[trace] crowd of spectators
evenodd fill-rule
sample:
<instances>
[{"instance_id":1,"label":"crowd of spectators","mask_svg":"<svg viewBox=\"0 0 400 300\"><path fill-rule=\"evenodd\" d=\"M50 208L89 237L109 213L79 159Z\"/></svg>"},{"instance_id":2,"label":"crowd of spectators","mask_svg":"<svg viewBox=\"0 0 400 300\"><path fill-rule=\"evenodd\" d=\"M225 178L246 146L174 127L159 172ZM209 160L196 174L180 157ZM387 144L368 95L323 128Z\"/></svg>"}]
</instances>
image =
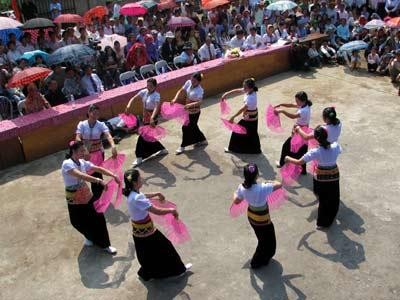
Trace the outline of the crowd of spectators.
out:
<instances>
[{"instance_id":1,"label":"crowd of spectators","mask_svg":"<svg viewBox=\"0 0 400 300\"><path fill-rule=\"evenodd\" d=\"M243 51L268 47L275 44L293 43L293 66L300 68L319 67L323 64L330 64L342 61L348 64L351 70L360 68L361 58L359 52L343 53L337 52L341 45L353 40L362 40L369 44L363 55L368 65L368 71L390 76L393 82L400 81L400 32L395 28L385 27L369 30L364 27L367 22L374 19L385 20L397 16L400 6L400 0L373 0L368 3L364 0L350 0L331 2L324 0L298 1L295 9L287 11L272 11L267 9L269 3L255 0L234 0L229 4L209 11L201 10L201 4L192 0L178 2L176 8L159 11L156 6L142 17L121 16L119 2L107 2L108 14L102 18L93 18L91 24L80 24L74 27L63 28L56 26L46 34L44 30L39 30L35 41L30 32L25 32L18 41L14 34L10 34L7 44L0 43L0 96L4 96L14 103L16 108L26 97L24 113L29 113L67 102L72 96L76 99L120 86L120 74L129 71L136 71L137 78L141 79L140 70L142 66L164 60L169 64L162 71L189 66L224 56L231 49L239 49ZM80 66L68 64L48 66L44 58L38 54L32 62L20 58L24 53L35 50L41 50L50 53L60 48L72 44L81 44L89 46L96 50L94 64ZM52 68L52 73L46 79L35 85L30 85L21 90L8 88L6 83L12 75L31 66L39 66ZM195 22L196 26L171 29L167 24L172 16L182 16L190 18ZM25 19L37 18L37 10L33 1L23 1L21 9ZM328 36L327 41L318 46L314 41L308 44L297 43L311 33L322 33ZM99 43L113 33L127 38L124 46L117 40L112 45L101 48ZM49 9L52 19L63 13L60 1L53 0ZM147 76L157 75L151 72Z\"/></svg>"}]
</instances>

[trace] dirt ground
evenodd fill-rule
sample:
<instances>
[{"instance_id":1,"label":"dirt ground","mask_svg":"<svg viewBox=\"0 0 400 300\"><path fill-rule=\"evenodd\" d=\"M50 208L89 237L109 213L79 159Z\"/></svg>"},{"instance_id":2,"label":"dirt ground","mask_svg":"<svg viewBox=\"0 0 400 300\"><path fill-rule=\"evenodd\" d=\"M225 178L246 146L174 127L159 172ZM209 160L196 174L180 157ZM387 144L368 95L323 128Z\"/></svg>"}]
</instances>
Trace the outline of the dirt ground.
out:
<instances>
[{"instance_id":1,"label":"dirt ground","mask_svg":"<svg viewBox=\"0 0 400 300\"><path fill-rule=\"evenodd\" d=\"M192 150L180 156L173 155L181 140L180 126L174 122L163 123L170 133L163 143L171 151L168 156L153 159L140 166L145 178L144 191L159 191L178 204L181 218L190 229L192 241L177 248L184 261L194 263L191 272L183 278L142 283L137 277L138 266L125 202L117 209L110 207L106 214L112 244L118 249L118 256L112 257L95 248L82 247L83 238L69 223L60 170L64 152L59 152L36 161L8 169L0 173L1 194L0 213L0 299L191 299L196 300L213 299L400 299L400 206L398 198L400 188L398 134L400 127L398 119L400 98L388 78L370 75L365 70L351 73L341 67L325 67L313 73L288 72L259 81L260 90L258 95L260 114L259 130L263 154L237 156L224 153L223 149L228 143L230 134L220 125L218 95L205 100L199 125L209 140L209 147ZM312 190L312 179L310 175L301 178L299 184L289 189L289 202L271 214L277 234L277 253L270 265L257 271L249 270L249 262L256 245L255 236L244 215L234 220L228 214L232 193L241 181L242 166L249 162L257 162L263 179L273 179L280 176L273 162L278 159L282 144L289 134L292 121L283 119L284 134L275 134L266 129L263 117L267 103L293 102L295 92L305 90L313 101L312 126L320 124L322 108L334 104L344 125L340 142L344 150L339 161L341 172L341 205L336 222L327 233L314 230L317 205ZM129 167L134 158L134 149L137 135L122 140L117 149L128 156L125 167ZM229 100L233 109L238 109L242 102L241 96Z\"/></svg>"}]
</instances>

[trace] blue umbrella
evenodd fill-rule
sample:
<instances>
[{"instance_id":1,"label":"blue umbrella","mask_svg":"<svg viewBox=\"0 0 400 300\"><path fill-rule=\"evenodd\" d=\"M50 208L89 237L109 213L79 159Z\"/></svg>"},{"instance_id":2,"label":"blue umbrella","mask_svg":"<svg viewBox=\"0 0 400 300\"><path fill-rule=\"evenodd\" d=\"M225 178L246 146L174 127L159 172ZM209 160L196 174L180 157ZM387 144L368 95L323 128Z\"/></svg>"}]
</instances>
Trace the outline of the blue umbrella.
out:
<instances>
[{"instance_id":1,"label":"blue umbrella","mask_svg":"<svg viewBox=\"0 0 400 300\"><path fill-rule=\"evenodd\" d=\"M51 65L66 63L70 63L76 65L93 61L96 51L91 48L87 46L79 44L75 44L62 47L53 52L49 57L48 62Z\"/></svg>"},{"instance_id":2,"label":"blue umbrella","mask_svg":"<svg viewBox=\"0 0 400 300\"><path fill-rule=\"evenodd\" d=\"M49 54L43 51L39 50L34 50L36 51L25 52L21 57L21 59L26 59L30 64L34 64L37 56L41 56L45 63L46 61L47 63L49 56Z\"/></svg>"},{"instance_id":3,"label":"blue umbrella","mask_svg":"<svg viewBox=\"0 0 400 300\"><path fill-rule=\"evenodd\" d=\"M23 33L20 29L16 28L10 28L8 29L1 29L0 32L0 38L3 42L4 46L5 44L6 46L9 41L9 34L14 33L18 41L23 34Z\"/></svg>"},{"instance_id":4,"label":"blue umbrella","mask_svg":"<svg viewBox=\"0 0 400 300\"><path fill-rule=\"evenodd\" d=\"M267 6L267 10L276 11L285 11L294 9L297 5L295 2L286 0L282 0L273 3Z\"/></svg>"},{"instance_id":5,"label":"blue umbrella","mask_svg":"<svg viewBox=\"0 0 400 300\"><path fill-rule=\"evenodd\" d=\"M366 42L357 40L355 41L349 42L343 45L339 48L339 51L345 51L350 52L356 50L362 50L367 48L368 46L368 44Z\"/></svg>"}]
</instances>

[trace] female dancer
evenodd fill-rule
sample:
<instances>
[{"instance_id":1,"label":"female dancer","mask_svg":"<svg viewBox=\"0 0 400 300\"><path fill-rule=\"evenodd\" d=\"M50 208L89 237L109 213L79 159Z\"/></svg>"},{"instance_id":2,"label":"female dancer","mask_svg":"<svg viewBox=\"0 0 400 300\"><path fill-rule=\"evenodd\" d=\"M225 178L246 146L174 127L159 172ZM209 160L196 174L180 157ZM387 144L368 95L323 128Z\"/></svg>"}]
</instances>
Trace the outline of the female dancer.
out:
<instances>
[{"instance_id":1,"label":"female dancer","mask_svg":"<svg viewBox=\"0 0 400 300\"><path fill-rule=\"evenodd\" d=\"M178 216L176 209L168 208L160 208L153 206L149 199L156 198L161 202L165 201L164 196L160 193L150 193L144 194L139 191L142 186L142 179L138 170L130 169L125 172L124 177L125 186L123 193L127 198L128 209L131 219L133 233L133 237L138 260L141 266L138 272L138 276L145 281L155 278L162 278L181 275L185 273L192 265L190 264L184 265L179 255L169 240L159 231L154 226L151 218L149 212L159 215L172 214L177 218Z\"/></svg>"},{"instance_id":2,"label":"female dancer","mask_svg":"<svg viewBox=\"0 0 400 300\"><path fill-rule=\"evenodd\" d=\"M270 218L267 200L267 196L277 189L281 188L281 183L276 181L267 183L257 183L258 174L258 168L256 164L249 164L244 167L244 183L240 185L234 195L234 203L237 204L244 200L248 202L248 220L256 235L258 240L258 245L251 261L251 268L258 268L269 263L270 259L274 256L276 249L276 240L274 226Z\"/></svg>"},{"instance_id":3,"label":"female dancer","mask_svg":"<svg viewBox=\"0 0 400 300\"><path fill-rule=\"evenodd\" d=\"M97 213L93 206L94 196L89 189L85 182L96 183L103 187L107 184L100 178L88 175L88 171L92 171L113 177L118 184L120 184L118 176L107 170L101 167L96 166L89 161L83 159L86 150L82 141L72 141L69 146L69 151L62 165L62 175L64 180L66 197L70 219L72 226L85 236L84 246L91 246L94 244L102 248L107 252L113 255L117 253L115 248L111 247L105 219L103 213Z\"/></svg>"},{"instance_id":4,"label":"female dancer","mask_svg":"<svg viewBox=\"0 0 400 300\"><path fill-rule=\"evenodd\" d=\"M336 111L334 107L328 107L323 110L322 117L325 124L321 126L326 129L328 133L328 142L333 143L333 142L337 142L341 133L341 131L342 125L340 121L337 117ZM302 130L300 126L296 126L295 128L295 132L299 133L303 138L303 139L308 140L313 138L315 134L311 133L306 133Z\"/></svg>"},{"instance_id":5,"label":"female dancer","mask_svg":"<svg viewBox=\"0 0 400 300\"><path fill-rule=\"evenodd\" d=\"M117 156L117 151L112 137L107 126L102 122L98 121L100 114L99 108L95 105L91 104L89 108L88 113L88 119L84 121L79 122L76 132L76 141L82 141L86 148L85 159L90 161L95 164L101 163L104 159L104 149L102 145L101 137L104 134L111 146L112 152L112 156L115 157ZM100 197L103 190L103 186L95 182L91 183L91 188L94 196L94 200L96 200ZM103 179L101 173L95 172L92 175L92 176Z\"/></svg>"},{"instance_id":6,"label":"female dancer","mask_svg":"<svg viewBox=\"0 0 400 300\"><path fill-rule=\"evenodd\" d=\"M297 119L295 126L297 125L301 127L308 127L310 122L312 102L308 98L307 94L303 91L299 91L295 96L295 104L290 103L282 104L275 106L275 111L284 115L292 119ZM285 142L282 147L281 155L280 160L277 164L278 169L283 166L285 162L284 160L286 156L291 156L296 158L300 158L306 153L308 149L308 145L306 144L301 147L297 153L292 153L290 149L291 145L291 136ZM291 113L279 108L279 107L298 108L297 113ZM302 174L306 174L306 165L303 166Z\"/></svg>"},{"instance_id":7,"label":"female dancer","mask_svg":"<svg viewBox=\"0 0 400 300\"><path fill-rule=\"evenodd\" d=\"M290 162L299 165L303 165L312 160L316 160L318 164L314 177L313 183L314 185L314 192L317 196L319 202L317 224L317 229L321 229L329 227L333 222L338 211L340 200L339 177L339 170L336 163L338 157L341 152L341 148L339 144L335 143L331 144L328 140L328 133L326 129L319 125L314 131L314 138L319 142L319 147L308 151L302 158L298 159L288 156L285 157L285 162Z\"/></svg>"},{"instance_id":8,"label":"female dancer","mask_svg":"<svg viewBox=\"0 0 400 300\"><path fill-rule=\"evenodd\" d=\"M157 124L158 120L157 120L160 109L160 94L156 92L157 82L155 78L151 78L147 80L147 88L142 90L130 100L125 110L125 113L129 114L132 104L136 100L141 100L143 103L143 125L150 125L154 127ZM133 167L140 165L143 161L143 160L155 154L161 155L168 154L168 152L160 142L147 142L140 135L137 141L135 153L137 158L133 163Z\"/></svg>"},{"instance_id":9,"label":"female dancer","mask_svg":"<svg viewBox=\"0 0 400 300\"><path fill-rule=\"evenodd\" d=\"M197 123L201 112L200 108L203 97L204 91L200 84L203 77L204 76L200 73L197 72L192 74L192 76L177 93L175 97L172 101L172 103L179 103L184 97L185 104L185 108L189 113L189 125L182 125L182 142L180 147L176 151L177 155L181 154L185 151L185 147L191 145L197 146L208 145L207 141L204 135L200 130Z\"/></svg>"},{"instance_id":10,"label":"female dancer","mask_svg":"<svg viewBox=\"0 0 400 300\"><path fill-rule=\"evenodd\" d=\"M222 99L224 99L228 96L235 93L245 93L244 101L244 105L235 115L230 118L230 122L234 122L235 117L236 117L243 113L243 117L238 124L244 126L248 132L244 135L238 134L233 132L230 141L228 148L224 148L225 152L230 152L252 154L257 154L261 153L260 141L257 129L258 127L257 93L258 89L255 83L255 79L252 78L244 80L242 89L235 89L223 94Z\"/></svg>"}]
</instances>

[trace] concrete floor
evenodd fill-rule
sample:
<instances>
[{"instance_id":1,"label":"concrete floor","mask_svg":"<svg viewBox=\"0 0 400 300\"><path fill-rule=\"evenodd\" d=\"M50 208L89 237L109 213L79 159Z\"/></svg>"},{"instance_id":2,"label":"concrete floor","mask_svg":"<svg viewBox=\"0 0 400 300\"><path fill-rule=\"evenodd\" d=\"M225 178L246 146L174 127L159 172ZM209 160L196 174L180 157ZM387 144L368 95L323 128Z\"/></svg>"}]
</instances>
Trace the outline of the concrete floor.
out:
<instances>
[{"instance_id":1,"label":"concrete floor","mask_svg":"<svg viewBox=\"0 0 400 300\"><path fill-rule=\"evenodd\" d=\"M271 214L276 230L278 244L275 259L269 266L255 272L249 269L249 260L255 248L256 240L245 216L232 220L228 214L232 193L241 181L241 167L248 162L255 162L259 165L262 179L274 179L278 173L273 164L280 152L281 145L288 135L292 122L286 119L282 123L286 130L284 134L275 134L267 131L263 120L258 124L264 155L235 156L222 152L229 140L229 133L220 125L217 97L206 99L199 125L209 140L208 148L195 150L178 157L173 154L152 160L140 167L147 181L142 191L161 191L171 200L178 204L181 216L191 231L192 241L177 248L184 261L194 265L188 277L143 283L137 279L138 262L136 258L125 203L117 209L109 208L106 215L112 243L119 251L117 257L111 257L94 248L82 248L83 237L70 226L63 191L63 185L59 169L64 153L58 153L30 163L12 168L0 173L1 194L0 211L0 299L206 299L400 299L400 205L397 200L400 188L398 136L400 129L398 117L400 99L387 78L371 76L363 71L351 73L341 67L319 69L314 73L301 74L288 72L260 81L259 104L262 117L267 103L276 104L293 100L294 93L304 89L313 101L312 125L320 124L322 109L329 105L335 105L343 125L341 144L344 150L340 160L342 202L336 223L327 233L315 231L316 203L312 191L312 176L303 177L298 185L290 189L290 202ZM172 154L180 142L180 127L174 122L163 123L171 134L163 142ZM122 141L117 149L128 155L126 169L132 161L136 135ZM241 105L241 96L230 100L234 109Z\"/></svg>"}]
</instances>

